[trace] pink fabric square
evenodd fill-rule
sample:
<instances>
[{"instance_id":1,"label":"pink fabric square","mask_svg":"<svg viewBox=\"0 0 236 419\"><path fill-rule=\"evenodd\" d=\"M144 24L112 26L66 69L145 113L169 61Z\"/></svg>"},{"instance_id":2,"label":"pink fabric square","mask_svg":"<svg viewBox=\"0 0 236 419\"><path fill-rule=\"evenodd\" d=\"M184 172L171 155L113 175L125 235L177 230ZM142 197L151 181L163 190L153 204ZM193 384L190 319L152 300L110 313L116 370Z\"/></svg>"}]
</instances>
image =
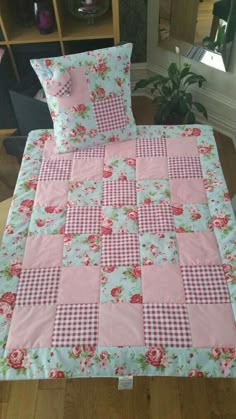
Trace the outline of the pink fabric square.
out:
<instances>
[{"instance_id":1,"label":"pink fabric square","mask_svg":"<svg viewBox=\"0 0 236 419\"><path fill-rule=\"evenodd\" d=\"M167 158L165 157L158 157L154 158L137 158L136 162L136 166L137 180L160 179L168 179L168 165Z\"/></svg>"},{"instance_id":2,"label":"pink fabric square","mask_svg":"<svg viewBox=\"0 0 236 419\"><path fill-rule=\"evenodd\" d=\"M60 267L62 264L63 249L64 241L64 235L41 235L35 236L28 237L26 243L24 256L23 261L23 268L27 268L54 267Z\"/></svg>"},{"instance_id":3,"label":"pink fabric square","mask_svg":"<svg viewBox=\"0 0 236 419\"><path fill-rule=\"evenodd\" d=\"M59 304L74 304L99 303L100 276L100 267L90 266L82 267L81 265L76 267L63 267L62 269L58 300Z\"/></svg>"},{"instance_id":4,"label":"pink fabric square","mask_svg":"<svg viewBox=\"0 0 236 419\"><path fill-rule=\"evenodd\" d=\"M107 304L101 304L100 307L99 338L99 346L144 346L143 308L141 304L132 304L124 303L114 304L111 303Z\"/></svg>"},{"instance_id":5,"label":"pink fabric square","mask_svg":"<svg viewBox=\"0 0 236 419\"><path fill-rule=\"evenodd\" d=\"M15 307L12 318L6 346L7 349L28 348L46 348L51 346L51 341L56 310L56 305L43 305L45 306L29 307Z\"/></svg>"},{"instance_id":6,"label":"pink fabric square","mask_svg":"<svg viewBox=\"0 0 236 419\"><path fill-rule=\"evenodd\" d=\"M195 137L183 137L181 138L168 138L166 139L167 147L167 151L168 157L187 156L198 156L198 152L197 143Z\"/></svg>"},{"instance_id":7,"label":"pink fabric square","mask_svg":"<svg viewBox=\"0 0 236 419\"><path fill-rule=\"evenodd\" d=\"M202 179L170 179L171 197L172 202L176 204L191 204L200 203L202 204L207 203L207 197L203 181Z\"/></svg>"},{"instance_id":8,"label":"pink fabric square","mask_svg":"<svg viewBox=\"0 0 236 419\"><path fill-rule=\"evenodd\" d=\"M191 327L193 346L202 348L217 347L236 347L236 329L233 312L231 304L192 304L188 306L189 318Z\"/></svg>"},{"instance_id":9,"label":"pink fabric square","mask_svg":"<svg viewBox=\"0 0 236 419\"><path fill-rule=\"evenodd\" d=\"M143 300L144 303L185 303L185 297L182 278L180 269L179 265L154 265L150 266L142 266L142 278Z\"/></svg>"},{"instance_id":10,"label":"pink fabric square","mask_svg":"<svg viewBox=\"0 0 236 419\"><path fill-rule=\"evenodd\" d=\"M34 204L36 206L64 206L67 204L69 188L69 182L65 181L38 181L37 187Z\"/></svg>"},{"instance_id":11,"label":"pink fabric square","mask_svg":"<svg viewBox=\"0 0 236 419\"><path fill-rule=\"evenodd\" d=\"M71 92L70 96L60 97L58 97L58 104L60 108L68 108L81 104L88 102L90 102L90 96L89 92L87 79L85 71L86 70L82 67L78 67L80 68L68 69L69 74L70 73L72 85L71 88Z\"/></svg>"},{"instance_id":12,"label":"pink fabric square","mask_svg":"<svg viewBox=\"0 0 236 419\"><path fill-rule=\"evenodd\" d=\"M65 153L57 154L56 152L56 148L55 141L53 139L46 141L46 142L44 146L43 157L43 159L49 160L48 159L55 159L64 160L62 159L68 160L72 160L74 155L72 154L74 153Z\"/></svg>"},{"instance_id":13,"label":"pink fabric square","mask_svg":"<svg viewBox=\"0 0 236 419\"><path fill-rule=\"evenodd\" d=\"M222 263L217 243L215 236L213 232L190 232L188 233L182 233L176 234L179 252L180 261L180 265L219 265Z\"/></svg>"},{"instance_id":14,"label":"pink fabric square","mask_svg":"<svg viewBox=\"0 0 236 419\"><path fill-rule=\"evenodd\" d=\"M71 176L73 180L83 181L92 180L102 180L103 176L103 165L104 167L103 159L74 159L73 161L72 170L72 174Z\"/></svg>"},{"instance_id":15,"label":"pink fabric square","mask_svg":"<svg viewBox=\"0 0 236 419\"><path fill-rule=\"evenodd\" d=\"M127 157L132 158L136 158L136 140L130 140L132 141L128 141L110 144L105 146L105 158L111 158L115 157L116 158Z\"/></svg>"}]
</instances>

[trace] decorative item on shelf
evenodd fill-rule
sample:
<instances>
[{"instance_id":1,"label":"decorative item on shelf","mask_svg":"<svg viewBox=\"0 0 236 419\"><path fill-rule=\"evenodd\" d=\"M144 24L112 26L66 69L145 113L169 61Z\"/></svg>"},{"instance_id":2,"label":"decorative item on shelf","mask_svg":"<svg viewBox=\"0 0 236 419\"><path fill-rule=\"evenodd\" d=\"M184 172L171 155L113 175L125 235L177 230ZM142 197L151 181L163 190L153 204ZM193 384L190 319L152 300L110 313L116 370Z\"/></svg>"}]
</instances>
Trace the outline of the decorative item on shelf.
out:
<instances>
[{"instance_id":1,"label":"decorative item on shelf","mask_svg":"<svg viewBox=\"0 0 236 419\"><path fill-rule=\"evenodd\" d=\"M88 24L94 24L96 19L102 16L109 10L110 2L109 0L65 0L66 2L66 6L69 12L75 17L79 19L86 20Z\"/></svg>"},{"instance_id":2,"label":"decorative item on shelf","mask_svg":"<svg viewBox=\"0 0 236 419\"><path fill-rule=\"evenodd\" d=\"M16 14L18 22L26 26L32 24L33 20L33 4L32 0L16 0Z\"/></svg>"},{"instance_id":3,"label":"decorative item on shelf","mask_svg":"<svg viewBox=\"0 0 236 419\"><path fill-rule=\"evenodd\" d=\"M1 62L1 61L3 57L5 50L1 48L0 49L0 64Z\"/></svg>"},{"instance_id":4,"label":"decorative item on shelf","mask_svg":"<svg viewBox=\"0 0 236 419\"><path fill-rule=\"evenodd\" d=\"M185 63L183 67L181 65L180 52L178 47L176 47L176 52L179 58L179 66L175 63L171 63L168 68L168 75L166 76L158 75L143 79L136 83L134 90L142 88L150 87L150 90L153 95L157 94L153 101L157 107L153 122L158 125L194 124L196 121L196 117L193 111L193 107L207 119L207 112L204 106L200 103L193 100L193 96L188 90L191 85L198 84L199 89L206 80L203 76L202 76L190 71L191 66L189 64Z\"/></svg>"},{"instance_id":5,"label":"decorative item on shelf","mask_svg":"<svg viewBox=\"0 0 236 419\"><path fill-rule=\"evenodd\" d=\"M54 17L53 8L51 1L45 0L41 0L39 1L35 1L34 4L34 13L36 24L41 34L48 34L53 32Z\"/></svg>"}]
</instances>

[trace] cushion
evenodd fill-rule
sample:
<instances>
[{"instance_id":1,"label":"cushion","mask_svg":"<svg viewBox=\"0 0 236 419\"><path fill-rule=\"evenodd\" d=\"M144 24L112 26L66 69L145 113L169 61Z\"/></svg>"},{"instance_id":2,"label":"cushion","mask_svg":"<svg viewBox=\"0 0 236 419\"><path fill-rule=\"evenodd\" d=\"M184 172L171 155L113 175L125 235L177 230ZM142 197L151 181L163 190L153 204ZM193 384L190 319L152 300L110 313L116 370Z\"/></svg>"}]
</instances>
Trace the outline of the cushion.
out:
<instances>
[{"instance_id":1,"label":"cushion","mask_svg":"<svg viewBox=\"0 0 236 419\"><path fill-rule=\"evenodd\" d=\"M132 49L131 43L120 46L114 47L54 58L31 60L31 64L39 78L45 92L52 119L53 119L56 144L56 152L61 153L92 147L98 144L128 140L136 136L136 127L131 108L130 77L130 60Z\"/></svg>"}]
</instances>

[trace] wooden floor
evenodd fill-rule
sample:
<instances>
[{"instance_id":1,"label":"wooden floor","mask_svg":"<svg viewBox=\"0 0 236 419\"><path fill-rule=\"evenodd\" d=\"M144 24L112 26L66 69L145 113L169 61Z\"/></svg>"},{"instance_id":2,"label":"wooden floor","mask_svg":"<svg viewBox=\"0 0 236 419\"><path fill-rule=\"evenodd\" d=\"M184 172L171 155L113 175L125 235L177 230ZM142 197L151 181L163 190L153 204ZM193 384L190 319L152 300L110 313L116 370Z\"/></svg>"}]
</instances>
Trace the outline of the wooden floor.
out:
<instances>
[{"instance_id":1,"label":"wooden floor","mask_svg":"<svg viewBox=\"0 0 236 419\"><path fill-rule=\"evenodd\" d=\"M203 1L199 3L199 7L198 14L196 29L195 36L195 44L200 45L202 45L202 41L204 37L209 36L212 23L213 16L212 13L213 7L215 0L203 0Z\"/></svg>"},{"instance_id":2,"label":"wooden floor","mask_svg":"<svg viewBox=\"0 0 236 419\"><path fill-rule=\"evenodd\" d=\"M236 381L227 379L182 378L155 377L135 377L134 382L134 389L129 391L117 391L118 380L109 378L105 379L79 379L59 380L25 381L9 383L0 383L0 419L7 419L236 419L236 406L235 402L236 390Z\"/></svg>"},{"instance_id":3,"label":"wooden floor","mask_svg":"<svg viewBox=\"0 0 236 419\"><path fill-rule=\"evenodd\" d=\"M0 419L236 419L236 380L228 379L181 378L143 377L134 377L134 389L130 391L117 391L117 379L96 379L52 380L9 382L0 382ZM216 138L221 160L231 195L236 194L236 154L231 140L220 134L216 133ZM18 166L14 158L7 160L2 148L0 154L0 200L6 199L5 193L13 193L13 179L17 174ZM147 98L135 97L133 106L137 124L152 124L154 108L152 103ZM4 181L11 179L12 185L8 184L7 189L3 189ZM5 175L4 170L9 174Z\"/></svg>"}]
</instances>

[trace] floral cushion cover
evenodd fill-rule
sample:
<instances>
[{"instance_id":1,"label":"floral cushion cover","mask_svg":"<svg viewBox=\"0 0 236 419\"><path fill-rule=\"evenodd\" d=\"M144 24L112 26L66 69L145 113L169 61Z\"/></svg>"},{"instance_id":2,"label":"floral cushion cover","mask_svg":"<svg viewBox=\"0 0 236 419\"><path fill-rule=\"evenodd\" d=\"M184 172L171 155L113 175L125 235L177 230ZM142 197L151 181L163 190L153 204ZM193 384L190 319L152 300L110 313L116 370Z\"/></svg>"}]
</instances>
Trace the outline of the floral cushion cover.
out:
<instances>
[{"instance_id":1,"label":"floral cushion cover","mask_svg":"<svg viewBox=\"0 0 236 419\"><path fill-rule=\"evenodd\" d=\"M236 377L236 330L235 326L236 306L236 226L211 127L203 126L148 127L140 126L137 137L125 143L117 143L64 154L56 154L53 131L34 131L29 136L3 239L0 256L0 379L29 379L94 376L146 375Z\"/></svg>"},{"instance_id":2,"label":"floral cushion cover","mask_svg":"<svg viewBox=\"0 0 236 419\"><path fill-rule=\"evenodd\" d=\"M131 108L130 77L130 58L132 50L132 44L125 45L54 58L32 60L31 63L45 91L48 104L54 124L56 147L57 153L63 153L78 149L92 147L98 144L121 141L133 138L136 134L136 127Z\"/></svg>"}]
</instances>

